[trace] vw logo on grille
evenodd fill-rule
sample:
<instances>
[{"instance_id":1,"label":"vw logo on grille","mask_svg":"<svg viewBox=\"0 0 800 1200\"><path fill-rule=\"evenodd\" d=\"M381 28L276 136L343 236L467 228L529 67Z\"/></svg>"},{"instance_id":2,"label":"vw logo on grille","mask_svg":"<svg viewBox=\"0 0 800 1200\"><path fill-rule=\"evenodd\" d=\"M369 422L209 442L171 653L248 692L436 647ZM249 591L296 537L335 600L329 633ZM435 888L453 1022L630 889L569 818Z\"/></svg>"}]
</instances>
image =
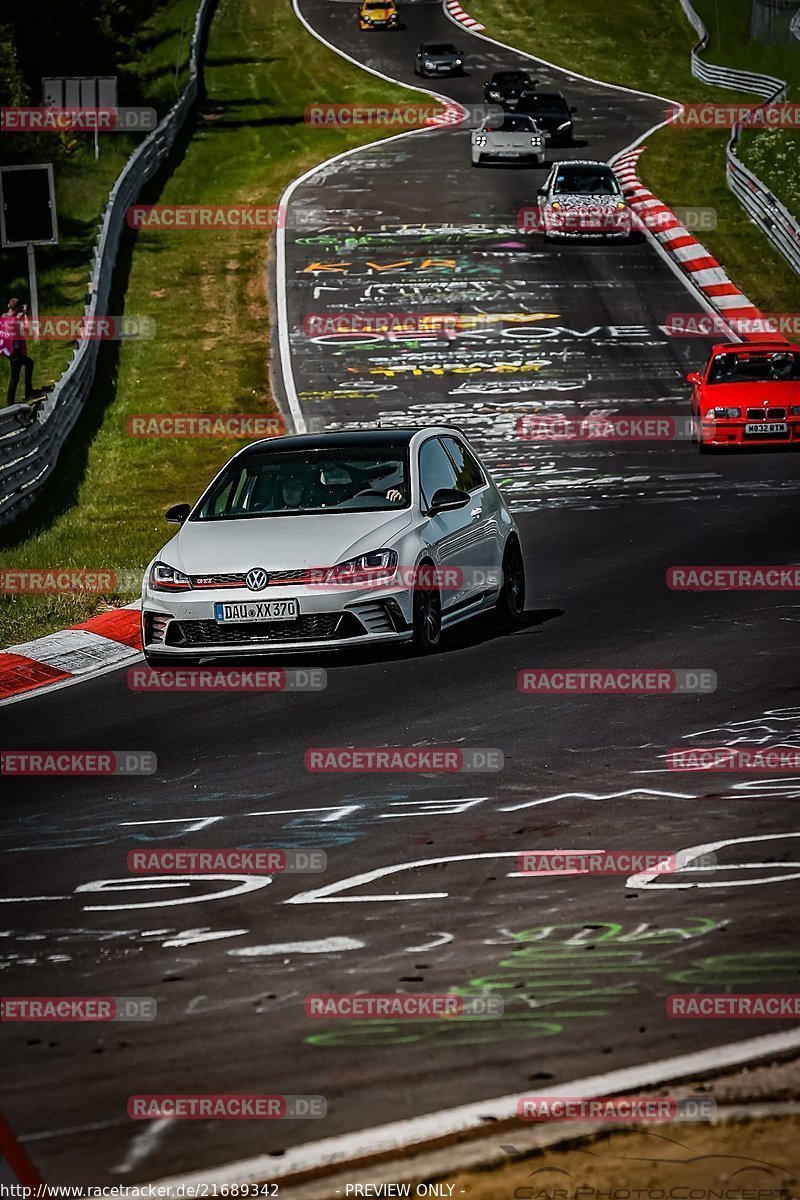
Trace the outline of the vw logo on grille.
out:
<instances>
[{"instance_id":1,"label":"vw logo on grille","mask_svg":"<svg viewBox=\"0 0 800 1200\"><path fill-rule=\"evenodd\" d=\"M256 591L262 590L268 585L269 576L266 570L260 567L250 569L246 574L244 578L245 584L249 590Z\"/></svg>"}]
</instances>

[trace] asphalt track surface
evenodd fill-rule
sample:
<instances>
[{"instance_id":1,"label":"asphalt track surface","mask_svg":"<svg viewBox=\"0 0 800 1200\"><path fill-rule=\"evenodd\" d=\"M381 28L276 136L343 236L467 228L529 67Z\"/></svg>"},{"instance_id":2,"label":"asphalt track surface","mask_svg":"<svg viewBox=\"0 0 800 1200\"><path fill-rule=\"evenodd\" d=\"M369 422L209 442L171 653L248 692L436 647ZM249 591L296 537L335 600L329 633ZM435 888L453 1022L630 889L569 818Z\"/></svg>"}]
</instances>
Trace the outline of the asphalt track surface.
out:
<instances>
[{"instance_id":1,"label":"asphalt track surface","mask_svg":"<svg viewBox=\"0 0 800 1200\"><path fill-rule=\"evenodd\" d=\"M129 1183L206 1167L496 1095L554 1088L558 1082L783 1029L785 1021L670 1020L664 998L673 991L791 992L796 986L795 894L798 778L668 772L663 756L674 745L799 744L794 654L800 612L792 593L679 594L664 586L667 566L685 563L785 563L798 560L797 460L784 452L702 460L688 442L538 447L513 435L518 415L538 411L685 412L684 371L703 359L704 342L670 339L659 328L667 313L697 310L690 293L648 245L559 247L503 232L536 189L537 170L471 169L465 132L420 133L350 157L316 175L293 195L287 252L293 372L304 413L334 424L458 419L492 464L518 514L528 573L527 625L511 636L486 621L460 627L432 659L399 652L291 662L327 667L328 689L311 695L142 695L128 691L124 670L3 709L2 746L149 749L158 755L158 774L141 779L21 781L5 785L0 960L3 995L155 996L159 1018L146 1024L8 1026L3 1030L2 1109L50 1183ZM394 35L360 35L347 4L303 0L305 18L335 45L389 75L412 83L411 51L422 38L454 40L467 51L467 77L436 85L455 99L478 101L486 73L521 60L452 26L433 4L405 5L406 29ZM132 888L125 864L129 849L160 846L322 848L329 857L325 875L278 876L247 892L240 881L205 880ZM513 855L522 848L618 848L671 850L722 841L716 869L671 877L661 889L627 886L625 877L518 878ZM425 311L498 314L481 344L332 346L303 337L303 316L324 310ZM451 776L314 775L303 768L309 746L498 746L506 757L501 773ZM125 1109L133 1093L303 1093L327 1097L325 1121L132 1123ZM515 684L520 668L560 665L711 669L720 682L711 695L523 696ZM506 1014L491 1020L312 1022L303 1015L306 994L362 990L502 996ZM579 109L577 154L606 159L662 117L663 103L569 78L562 86ZM548 344L515 344L503 313L544 313ZM324 259L356 264L349 273L305 270ZM417 269L424 258L455 260L455 268ZM326 898L305 894L338 882L344 885ZM485 366L461 375L448 368L472 361ZM645 337L607 331L643 327ZM388 272L373 265L412 259Z\"/></svg>"}]
</instances>

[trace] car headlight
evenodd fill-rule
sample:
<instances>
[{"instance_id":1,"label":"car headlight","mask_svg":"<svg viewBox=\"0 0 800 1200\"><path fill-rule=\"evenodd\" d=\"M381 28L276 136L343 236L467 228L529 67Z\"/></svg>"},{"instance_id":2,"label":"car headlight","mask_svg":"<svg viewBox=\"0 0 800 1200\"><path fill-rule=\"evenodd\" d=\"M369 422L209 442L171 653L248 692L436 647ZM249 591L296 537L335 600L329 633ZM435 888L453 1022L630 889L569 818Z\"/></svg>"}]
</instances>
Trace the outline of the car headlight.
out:
<instances>
[{"instance_id":1,"label":"car headlight","mask_svg":"<svg viewBox=\"0 0 800 1200\"><path fill-rule=\"evenodd\" d=\"M435 64L429 59L423 59L423 66L427 69L433 69Z\"/></svg>"},{"instance_id":2,"label":"car headlight","mask_svg":"<svg viewBox=\"0 0 800 1200\"><path fill-rule=\"evenodd\" d=\"M800 416L800 406L792 406L790 409L790 414L793 416Z\"/></svg>"},{"instance_id":3,"label":"car headlight","mask_svg":"<svg viewBox=\"0 0 800 1200\"><path fill-rule=\"evenodd\" d=\"M478 146L482 146L486 144L488 140L485 134L476 134L474 137L474 144Z\"/></svg>"},{"instance_id":4,"label":"car headlight","mask_svg":"<svg viewBox=\"0 0 800 1200\"><path fill-rule=\"evenodd\" d=\"M626 206L624 202L617 202L617 206L616 206L618 210L623 210L627 207Z\"/></svg>"},{"instance_id":5,"label":"car headlight","mask_svg":"<svg viewBox=\"0 0 800 1200\"><path fill-rule=\"evenodd\" d=\"M741 414L741 409L733 407L716 407L708 410L706 417L713 420L718 419L740 418Z\"/></svg>"},{"instance_id":6,"label":"car headlight","mask_svg":"<svg viewBox=\"0 0 800 1200\"><path fill-rule=\"evenodd\" d=\"M564 122L557 127L557 132L560 132L568 128L572 123L570 120Z\"/></svg>"},{"instance_id":7,"label":"car headlight","mask_svg":"<svg viewBox=\"0 0 800 1200\"><path fill-rule=\"evenodd\" d=\"M148 579L148 587L153 591L176 592L191 590L192 586L190 578L184 573L161 561L156 561L151 568Z\"/></svg>"},{"instance_id":8,"label":"car headlight","mask_svg":"<svg viewBox=\"0 0 800 1200\"><path fill-rule=\"evenodd\" d=\"M488 90L488 94L491 99L500 100L501 98L501 93L498 89L494 88Z\"/></svg>"},{"instance_id":9,"label":"car headlight","mask_svg":"<svg viewBox=\"0 0 800 1200\"><path fill-rule=\"evenodd\" d=\"M380 549L342 562L332 568L325 576L324 583L340 586L352 586L374 583L386 584L390 582L397 567L398 558L396 550Z\"/></svg>"},{"instance_id":10,"label":"car headlight","mask_svg":"<svg viewBox=\"0 0 800 1200\"><path fill-rule=\"evenodd\" d=\"M553 201L551 205L552 209L559 209L561 208L561 204L557 201Z\"/></svg>"},{"instance_id":11,"label":"car headlight","mask_svg":"<svg viewBox=\"0 0 800 1200\"><path fill-rule=\"evenodd\" d=\"M531 146L539 146L543 144L543 139L539 136L532 136L531 139Z\"/></svg>"},{"instance_id":12,"label":"car headlight","mask_svg":"<svg viewBox=\"0 0 800 1200\"><path fill-rule=\"evenodd\" d=\"M463 61L461 58L457 58L453 61L455 66L459 66L463 65Z\"/></svg>"}]
</instances>

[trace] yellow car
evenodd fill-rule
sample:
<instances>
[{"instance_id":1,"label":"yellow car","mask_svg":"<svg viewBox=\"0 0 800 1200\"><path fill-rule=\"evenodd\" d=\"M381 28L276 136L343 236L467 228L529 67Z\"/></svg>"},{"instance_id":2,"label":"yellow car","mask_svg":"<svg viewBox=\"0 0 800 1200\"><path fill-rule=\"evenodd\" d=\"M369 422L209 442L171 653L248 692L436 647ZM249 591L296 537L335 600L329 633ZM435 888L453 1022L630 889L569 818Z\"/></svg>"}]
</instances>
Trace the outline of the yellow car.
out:
<instances>
[{"instance_id":1,"label":"yellow car","mask_svg":"<svg viewBox=\"0 0 800 1200\"><path fill-rule=\"evenodd\" d=\"M399 28L399 14L394 0L363 0L360 6L358 14L359 25L362 30L393 29Z\"/></svg>"}]
</instances>

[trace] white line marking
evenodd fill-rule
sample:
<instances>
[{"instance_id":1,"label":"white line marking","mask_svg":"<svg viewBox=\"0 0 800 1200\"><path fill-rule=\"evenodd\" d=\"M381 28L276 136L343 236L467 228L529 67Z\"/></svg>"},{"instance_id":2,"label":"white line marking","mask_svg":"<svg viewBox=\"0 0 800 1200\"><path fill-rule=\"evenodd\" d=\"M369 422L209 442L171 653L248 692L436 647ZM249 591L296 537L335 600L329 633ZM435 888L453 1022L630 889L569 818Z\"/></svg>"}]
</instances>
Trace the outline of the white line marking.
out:
<instances>
[{"instance_id":1,"label":"white line marking","mask_svg":"<svg viewBox=\"0 0 800 1200\"><path fill-rule=\"evenodd\" d=\"M641 890L707 888L754 886L775 882L782 882L800 878L800 873L754 879L732 880L717 882L701 882L683 881L670 884L652 882L657 876L657 872L645 871L630 876L626 881L626 887L636 888ZM739 845L793 838L800 838L800 832L793 832L728 839L693 846L677 852L690 860L729 846ZM781 865L791 866L796 864L764 863L753 866L766 868ZM720 869L738 869L733 864ZM754 864L738 864L749 868Z\"/></svg>"},{"instance_id":2,"label":"white line marking","mask_svg":"<svg viewBox=\"0 0 800 1200\"><path fill-rule=\"evenodd\" d=\"M454 940L454 934L446 932L439 932L432 941L418 946L406 947L404 952L412 953L423 952L448 944Z\"/></svg>"},{"instance_id":3,"label":"white line marking","mask_svg":"<svg viewBox=\"0 0 800 1200\"><path fill-rule=\"evenodd\" d=\"M229 956L242 957L254 957L274 955L333 953L364 948L365 943L357 939L348 937L331 937L326 939L281 943L248 947L234 949L227 952Z\"/></svg>"},{"instance_id":4,"label":"white line marking","mask_svg":"<svg viewBox=\"0 0 800 1200\"><path fill-rule=\"evenodd\" d=\"M489 1136L496 1122L516 1119L519 1093L495 1098L326 1139L287 1150L280 1158L267 1154L233 1162L214 1170L207 1168L200 1173L159 1179L153 1186L186 1184L239 1184L281 1179L306 1171L322 1172L334 1167L344 1171L349 1163L369 1155L408 1152L411 1148L420 1149L432 1140L484 1129ZM797 1050L800 1046L800 1030L788 1030L594 1076L559 1084L552 1094L562 1096L600 1096L631 1092L638 1088L655 1086L676 1080L697 1076Z\"/></svg>"},{"instance_id":5,"label":"white line marking","mask_svg":"<svg viewBox=\"0 0 800 1200\"><path fill-rule=\"evenodd\" d=\"M127 1174L142 1162L150 1156L173 1122L171 1118L161 1118L150 1123L134 1135L127 1153L123 1161L117 1165L110 1168L110 1174Z\"/></svg>"}]
</instances>

